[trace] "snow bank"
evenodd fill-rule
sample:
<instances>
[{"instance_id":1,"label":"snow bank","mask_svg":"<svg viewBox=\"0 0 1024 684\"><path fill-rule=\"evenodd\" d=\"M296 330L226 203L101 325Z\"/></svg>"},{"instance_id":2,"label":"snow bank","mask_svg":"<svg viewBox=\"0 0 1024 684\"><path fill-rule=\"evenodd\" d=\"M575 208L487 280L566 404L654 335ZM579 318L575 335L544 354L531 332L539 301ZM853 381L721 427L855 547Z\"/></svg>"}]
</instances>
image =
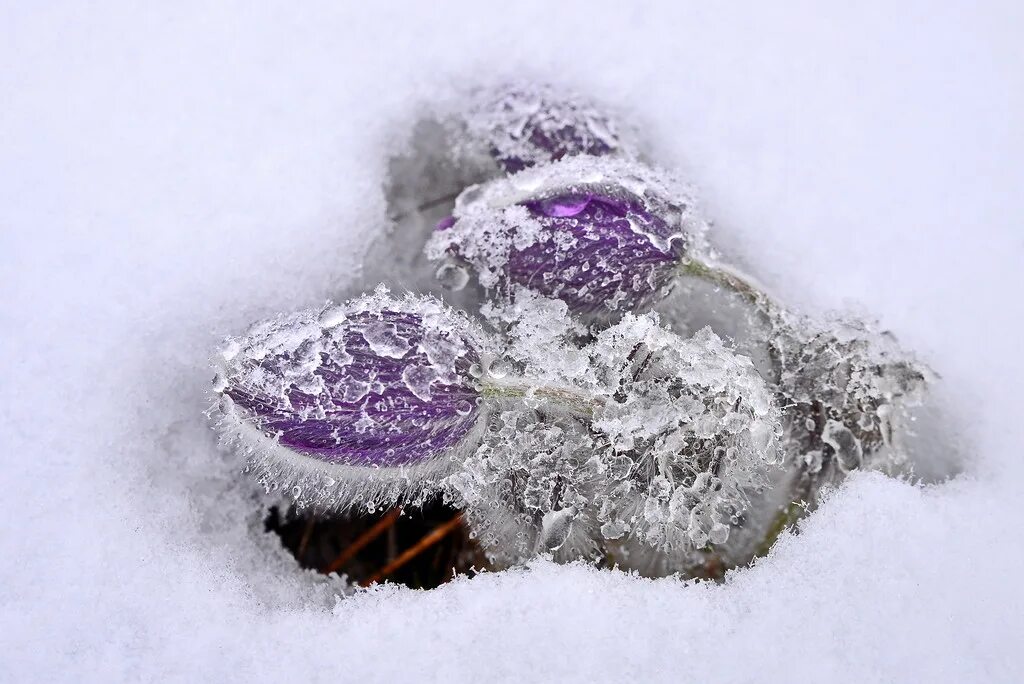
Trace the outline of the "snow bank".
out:
<instances>
[{"instance_id":1,"label":"snow bank","mask_svg":"<svg viewBox=\"0 0 1024 684\"><path fill-rule=\"evenodd\" d=\"M161 9L59 3L0 9L0 331L0 455L7 499L0 543L0 680L177 680L720 681L836 680L1014 681L1024 678L1021 516L1021 264L1022 60L1019 7L876 3L854 8L697 7L527 3L418 8L382 3L354 7L181 3ZM756 567L731 574L725 585L687 584L543 563L422 593L387 586L338 601L344 586L298 570L273 537L261 534L253 490L202 417L211 375L207 359L220 338L272 313L309 307L351 291L360 252L383 223L387 155L399 146L421 103L497 73L555 78L632 110L661 162L698 183L715 235L781 296L813 310L852 306L875 315L936 367L968 460L966 473L949 484L922 489L874 475L857 475Z\"/></svg>"}]
</instances>

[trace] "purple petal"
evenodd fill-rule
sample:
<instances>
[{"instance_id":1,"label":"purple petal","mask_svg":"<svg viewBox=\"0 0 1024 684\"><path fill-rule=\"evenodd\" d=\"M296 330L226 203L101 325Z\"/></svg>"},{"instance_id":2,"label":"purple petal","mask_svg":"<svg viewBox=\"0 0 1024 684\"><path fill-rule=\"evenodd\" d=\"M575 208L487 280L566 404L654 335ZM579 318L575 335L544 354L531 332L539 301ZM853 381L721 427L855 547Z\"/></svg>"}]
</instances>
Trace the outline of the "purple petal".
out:
<instances>
[{"instance_id":1,"label":"purple petal","mask_svg":"<svg viewBox=\"0 0 1024 684\"><path fill-rule=\"evenodd\" d=\"M563 300L577 313L641 310L652 304L671 283L685 248L684 240L665 221L650 212L638 201L607 195L573 193L522 204L544 229L540 238L525 249L513 249L509 256L506 275L512 282L543 294Z\"/></svg>"},{"instance_id":2,"label":"purple petal","mask_svg":"<svg viewBox=\"0 0 1024 684\"><path fill-rule=\"evenodd\" d=\"M335 346L326 345L311 358L315 369L305 374L300 369L312 361L300 351L250 361L248 367L235 369L224 392L242 409L257 429L294 451L331 463L365 466L395 466L423 462L458 444L472 428L478 416L478 395L468 371L479 358L466 339L460 339L450 330L428 329L418 315L396 311L351 313L341 325L328 331ZM271 378L270 382L249 382L252 377ZM266 391L270 387L284 387L280 392Z\"/></svg>"}]
</instances>

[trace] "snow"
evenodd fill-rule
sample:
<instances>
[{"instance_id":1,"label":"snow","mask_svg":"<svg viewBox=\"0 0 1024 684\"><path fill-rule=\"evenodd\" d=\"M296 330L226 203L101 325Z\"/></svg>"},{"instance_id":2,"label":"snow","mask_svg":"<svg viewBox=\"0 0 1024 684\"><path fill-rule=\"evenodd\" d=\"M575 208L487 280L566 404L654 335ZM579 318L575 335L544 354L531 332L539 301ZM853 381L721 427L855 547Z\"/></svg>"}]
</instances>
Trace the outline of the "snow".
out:
<instances>
[{"instance_id":1,"label":"snow","mask_svg":"<svg viewBox=\"0 0 1024 684\"><path fill-rule=\"evenodd\" d=\"M239 680L422 681L1019 681L1024 678L1021 511L1022 257L1020 223L1024 55L1018 42L1023 11L1016 4L892 3L717 6L515 3L494 10L466 2L443 7L177 3L158 8L57 2L0 8L0 388L0 455L7 499L0 543L0 679L12 681ZM359 253L384 223L387 161L416 120L417 106L498 74L560 79L635 116L657 162L696 183L714 238L782 297L811 311L849 307L876 316L940 373L949 434L966 456L965 473L945 484L920 488L876 474L857 474L755 567L732 573L723 585L688 584L543 562L422 592L387 586L339 600L342 586L299 571L273 538L260 533L254 490L203 417L212 376L208 360L223 337L278 312L314 307L354 292Z\"/></svg>"}]
</instances>

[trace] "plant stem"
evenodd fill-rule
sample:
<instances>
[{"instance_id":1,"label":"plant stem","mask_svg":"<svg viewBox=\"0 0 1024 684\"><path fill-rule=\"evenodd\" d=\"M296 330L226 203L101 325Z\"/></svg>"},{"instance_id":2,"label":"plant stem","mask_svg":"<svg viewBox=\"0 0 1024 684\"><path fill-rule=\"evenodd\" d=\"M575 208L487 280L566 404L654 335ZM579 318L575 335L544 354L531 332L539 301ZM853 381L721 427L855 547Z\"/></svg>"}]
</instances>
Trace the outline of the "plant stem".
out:
<instances>
[{"instance_id":1,"label":"plant stem","mask_svg":"<svg viewBox=\"0 0 1024 684\"><path fill-rule=\"evenodd\" d=\"M727 289L742 297L762 310L767 316L780 308L771 297L760 287L741 274L725 266L700 261L694 258L689 258L682 263L680 274L698 278Z\"/></svg>"},{"instance_id":2,"label":"plant stem","mask_svg":"<svg viewBox=\"0 0 1024 684\"><path fill-rule=\"evenodd\" d=\"M508 381L498 381L492 380L485 382L481 392L484 397L517 399L532 396L546 401L581 418L588 419L593 418L594 411L603 405L603 401L595 397L588 396L570 388L539 386L520 379Z\"/></svg>"}]
</instances>

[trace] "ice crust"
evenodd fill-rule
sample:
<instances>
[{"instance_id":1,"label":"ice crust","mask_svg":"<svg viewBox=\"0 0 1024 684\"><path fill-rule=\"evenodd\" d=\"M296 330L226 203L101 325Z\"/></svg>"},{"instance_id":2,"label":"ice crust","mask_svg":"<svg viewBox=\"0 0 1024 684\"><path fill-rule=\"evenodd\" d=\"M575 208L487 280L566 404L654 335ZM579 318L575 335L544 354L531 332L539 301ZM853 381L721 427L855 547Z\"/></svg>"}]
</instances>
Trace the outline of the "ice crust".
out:
<instances>
[{"instance_id":1,"label":"ice crust","mask_svg":"<svg viewBox=\"0 0 1024 684\"><path fill-rule=\"evenodd\" d=\"M498 15L475 4L417 7L247 4L112 4L12 4L2 10L0 88L9 95L0 114L0 369L0 438L6 502L0 549L0 679L12 681L718 681L1022 681L1022 523L1020 297L1021 52L1019 4L736 5L732 7L506 4ZM933 464L951 442L966 446L964 472L949 483L925 487L871 472L855 472L765 558L717 583L643 579L623 573L544 561L423 592L388 585L347 597L347 582L303 572L261 524L267 500L201 416L212 377L206 357L218 341L258 320L352 295L361 253L386 217L387 155L407 150L420 104L509 70L559 78L638 111L660 163L699 180L718 243L803 311L864 306L939 372L947 437L924 445Z\"/></svg>"},{"instance_id":2,"label":"ice crust","mask_svg":"<svg viewBox=\"0 0 1024 684\"><path fill-rule=\"evenodd\" d=\"M508 173L514 173L533 166L580 154L599 156L609 155L631 157L638 156L637 146L632 140L632 132L609 113L610 108L589 101L569 88L522 79L499 86L479 89L472 95L468 106L461 112L453 115L449 125L455 129L452 137L464 156L488 154Z\"/></svg>"}]
</instances>

